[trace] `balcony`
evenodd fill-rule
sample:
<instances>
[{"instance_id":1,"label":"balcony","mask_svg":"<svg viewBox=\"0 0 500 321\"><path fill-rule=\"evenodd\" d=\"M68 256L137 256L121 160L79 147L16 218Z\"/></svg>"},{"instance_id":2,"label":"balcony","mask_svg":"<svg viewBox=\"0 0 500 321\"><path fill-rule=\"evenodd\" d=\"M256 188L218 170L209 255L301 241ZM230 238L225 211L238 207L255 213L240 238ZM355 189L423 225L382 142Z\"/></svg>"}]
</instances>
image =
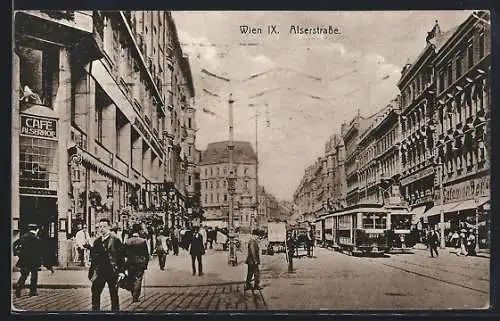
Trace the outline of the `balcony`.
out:
<instances>
[{"instance_id":1,"label":"balcony","mask_svg":"<svg viewBox=\"0 0 500 321\"><path fill-rule=\"evenodd\" d=\"M57 10L42 10L38 11L23 11L23 14L31 15L59 25L72 28L77 29L84 32L91 33L93 32L93 24L92 11L79 11Z\"/></svg>"},{"instance_id":2,"label":"balcony","mask_svg":"<svg viewBox=\"0 0 500 321\"><path fill-rule=\"evenodd\" d=\"M87 136L84 132L77 128L72 126L70 129L70 137L71 141L82 149L87 151Z\"/></svg>"},{"instance_id":3,"label":"balcony","mask_svg":"<svg viewBox=\"0 0 500 321\"><path fill-rule=\"evenodd\" d=\"M129 166L122 160L117 156L114 159L114 165L113 167L122 174L128 177L129 173Z\"/></svg>"},{"instance_id":4,"label":"balcony","mask_svg":"<svg viewBox=\"0 0 500 321\"><path fill-rule=\"evenodd\" d=\"M112 153L98 142L96 140L95 148L95 152L94 156L106 164L112 167L113 167L113 153Z\"/></svg>"}]
</instances>

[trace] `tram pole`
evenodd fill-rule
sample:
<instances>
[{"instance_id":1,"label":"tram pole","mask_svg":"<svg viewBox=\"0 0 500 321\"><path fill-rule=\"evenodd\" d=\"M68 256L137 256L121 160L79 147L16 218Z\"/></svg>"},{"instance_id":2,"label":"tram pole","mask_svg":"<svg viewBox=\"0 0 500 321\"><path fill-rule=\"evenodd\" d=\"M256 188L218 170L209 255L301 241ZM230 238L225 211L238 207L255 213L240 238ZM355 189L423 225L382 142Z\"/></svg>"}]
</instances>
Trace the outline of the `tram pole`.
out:
<instances>
[{"instance_id":1,"label":"tram pole","mask_svg":"<svg viewBox=\"0 0 500 321\"><path fill-rule=\"evenodd\" d=\"M232 92L229 96L228 105L229 103L229 142L228 146L229 158L229 174L228 179L229 212L228 223L229 253L228 264L235 266L237 262L234 240L234 201L235 179L233 154L234 150L233 115L233 105L234 101L232 98Z\"/></svg>"}]
</instances>

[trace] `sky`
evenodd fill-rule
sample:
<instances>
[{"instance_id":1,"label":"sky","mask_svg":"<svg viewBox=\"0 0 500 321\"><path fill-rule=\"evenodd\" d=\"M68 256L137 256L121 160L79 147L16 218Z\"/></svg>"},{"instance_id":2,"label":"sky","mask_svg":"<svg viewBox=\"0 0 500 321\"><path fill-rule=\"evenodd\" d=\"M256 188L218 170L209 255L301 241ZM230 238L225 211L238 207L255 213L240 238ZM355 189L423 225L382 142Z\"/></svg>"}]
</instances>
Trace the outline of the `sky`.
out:
<instances>
[{"instance_id":1,"label":"sky","mask_svg":"<svg viewBox=\"0 0 500 321\"><path fill-rule=\"evenodd\" d=\"M259 164L259 184L279 199L291 200L306 168L324 154L325 144L330 136L340 132L341 123L350 121L358 111L366 117L385 107L399 92L397 86L403 66L417 58L425 46L425 37L437 20L442 31L450 29L465 21L471 11L417 11L371 12L313 11L301 12L183 11L174 11L173 15L183 52L189 56L195 89L196 122L198 127L196 148L204 150L210 142L228 140L228 96L231 91L234 102L234 140L250 141L254 148L257 137ZM318 35L300 35L289 32L292 25L338 28L338 34ZM263 29L261 34L242 34L241 25ZM268 34L268 25L275 25L280 34ZM207 73L230 80L222 80Z\"/></svg>"}]
</instances>

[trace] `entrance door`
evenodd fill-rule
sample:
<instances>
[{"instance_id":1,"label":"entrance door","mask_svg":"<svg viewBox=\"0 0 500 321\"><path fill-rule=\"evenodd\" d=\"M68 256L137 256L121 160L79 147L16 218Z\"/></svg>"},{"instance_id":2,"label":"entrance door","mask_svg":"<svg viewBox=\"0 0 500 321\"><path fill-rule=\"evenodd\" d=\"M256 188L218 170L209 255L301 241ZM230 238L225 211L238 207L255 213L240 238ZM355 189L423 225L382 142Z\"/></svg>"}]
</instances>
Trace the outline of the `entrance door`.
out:
<instances>
[{"instance_id":1,"label":"entrance door","mask_svg":"<svg viewBox=\"0 0 500 321\"><path fill-rule=\"evenodd\" d=\"M23 233L28 232L28 224L36 224L40 226L39 235L43 242L44 256L46 262L53 265L57 265L57 249L58 245L57 238L57 199L48 197L26 196L21 196L20 201L20 232Z\"/></svg>"}]
</instances>

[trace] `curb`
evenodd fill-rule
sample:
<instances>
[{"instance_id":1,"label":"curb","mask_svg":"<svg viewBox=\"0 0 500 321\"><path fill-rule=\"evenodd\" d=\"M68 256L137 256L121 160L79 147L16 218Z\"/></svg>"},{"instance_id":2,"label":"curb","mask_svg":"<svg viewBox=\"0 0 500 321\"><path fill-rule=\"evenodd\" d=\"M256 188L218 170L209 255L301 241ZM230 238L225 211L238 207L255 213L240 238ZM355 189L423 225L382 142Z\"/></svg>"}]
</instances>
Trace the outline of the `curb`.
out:
<instances>
[{"instance_id":1,"label":"curb","mask_svg":"<svg viewBox=\"0 0 500 321\"><path fill-rule=\"evenodd\" d=\"M483 253L477 253L477 254L473 256L472 255L469 257L477 257L491 259L491 257ZM451 254L456 255L456 253L454 249L446 249L444 250L448 250L448 253ZM429 251L429 249L425 248L426 249L420 248L416 248L416 250L425 251ZM442 250L441 248L440 250Z\"/></svg>"},{"instance_id":2,"label":"curb","mask_svg":"<svg viewBox=\"0 0 500 321\"><path fill-rule=\"evenodd\" d=\"M244 284L246 281L233 281L229 282L210 283L198 284L176 285L147 285L141 288L185 288L198 287L217 286L221 286L237 284ZM72 289L87 288L91 288L91 284L49 284L40 284L36 287L39 289ZM15 282L12 282L12 287L11 285L12 290L15 290ZM26 284L24 288L29 288L29 284Z\"/></svg>"}]
</instances>

